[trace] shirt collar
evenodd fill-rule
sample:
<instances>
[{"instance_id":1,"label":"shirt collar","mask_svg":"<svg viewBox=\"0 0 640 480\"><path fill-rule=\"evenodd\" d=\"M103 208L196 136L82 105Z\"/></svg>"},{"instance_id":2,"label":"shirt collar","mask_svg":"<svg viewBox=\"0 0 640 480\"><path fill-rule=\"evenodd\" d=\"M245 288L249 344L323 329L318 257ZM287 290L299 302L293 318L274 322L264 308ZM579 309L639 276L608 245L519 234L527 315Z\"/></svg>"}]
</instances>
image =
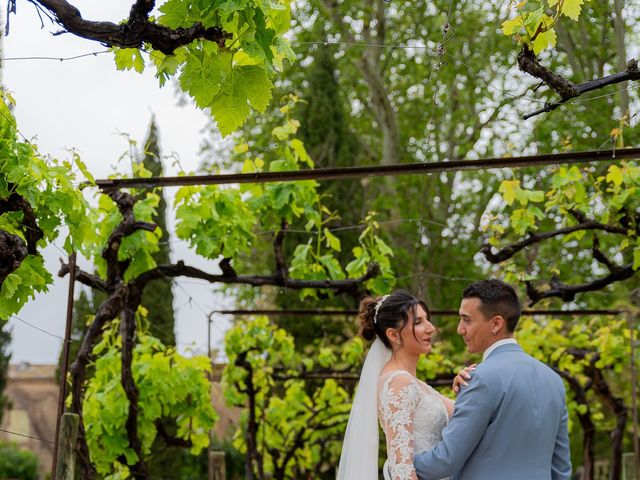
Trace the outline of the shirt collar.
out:
<instances>
[{"instance_id":1,"label":"shirt collar","mask_svg":"<svg viewBox=\"0 0 640 480\"><path fill-rule=\"evenodd\" d=\"M498 341L493 344L484 351L483 356L483 361L487 359L490 354L497 348L503 345L510 344L517 344L517 341L513 338L507 338Z\"/></svg>"}]
</instances>

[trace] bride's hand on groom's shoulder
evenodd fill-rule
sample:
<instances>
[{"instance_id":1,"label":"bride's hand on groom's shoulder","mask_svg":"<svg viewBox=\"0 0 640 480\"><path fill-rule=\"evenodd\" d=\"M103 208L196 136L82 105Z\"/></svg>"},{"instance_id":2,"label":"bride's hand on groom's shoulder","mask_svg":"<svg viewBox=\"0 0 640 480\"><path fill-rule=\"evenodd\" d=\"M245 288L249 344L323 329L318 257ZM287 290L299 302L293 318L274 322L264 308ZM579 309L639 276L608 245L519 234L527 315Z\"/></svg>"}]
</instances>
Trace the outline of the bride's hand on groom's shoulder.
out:
<instances>
[{"instance_id":1,"label":"bride's hand on groom's shoulder","mask_svg":"<svg viewBox=\"0 0 640 480\"><path fill-rule=\"evenodd\" d=\"M476 364L472 364L459 370L456 376L453 381L452 386L453 391L457 394L459 393L462 386L466 386L468 385L467 381L471 379L471 372L476 369Z\"/></svg>"}]
</instances>

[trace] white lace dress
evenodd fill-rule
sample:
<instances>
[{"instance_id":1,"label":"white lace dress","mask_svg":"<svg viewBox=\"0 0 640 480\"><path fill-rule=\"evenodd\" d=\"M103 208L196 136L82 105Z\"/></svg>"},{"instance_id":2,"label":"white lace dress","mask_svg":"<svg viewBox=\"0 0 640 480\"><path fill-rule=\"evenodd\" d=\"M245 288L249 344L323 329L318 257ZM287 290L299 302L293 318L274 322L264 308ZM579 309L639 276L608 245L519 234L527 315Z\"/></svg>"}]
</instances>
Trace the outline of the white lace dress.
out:
<instances>
[{"instance_id":1,"label":"white lace dress","mask_svg":"<svg viewBox=\"0 0 640 480\"><path fill-rule=\"evenodd\" d=\"M384 480L412 480L418 479L413 464L413 456L434 447L442 439L442 431L448 421L448 415L442 396L430 386L416 378L407 371L397 370L380 376L378 388L378 416L386 437L388 459L384 467Z\"/></svg>"}]
</instances>

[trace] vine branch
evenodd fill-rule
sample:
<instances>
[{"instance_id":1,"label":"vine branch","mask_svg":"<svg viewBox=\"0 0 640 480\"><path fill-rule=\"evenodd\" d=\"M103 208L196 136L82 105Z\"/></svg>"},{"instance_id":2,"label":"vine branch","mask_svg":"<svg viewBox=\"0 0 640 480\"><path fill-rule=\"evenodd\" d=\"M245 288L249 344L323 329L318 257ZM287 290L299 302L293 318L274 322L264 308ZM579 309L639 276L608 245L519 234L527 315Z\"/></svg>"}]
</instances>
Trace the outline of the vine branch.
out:
<instances>
[{"instance_id":1,"label":"vine branch","mask_svg":"<svg viewBox=\"0 0 640 480\"><path fill-rule=\"evenodd\" d=\"M619 234L627 234L627 229L613 225L603 224L589 219L583 218L582 222L573 226L561 228L553 231L542 233L530 233L527 238L502 248L497 253L493 253L491 245L487 244L483 245L481 251L489 262L496 264L509 259L517 253L527 247L544 241L550 238L567 234L582 230L599 230Z\"/></svg>"},{"instance_id":2,"label":"vine branch","mask_svg":"<svg viewBox=\"0 0 640 480\"><path fill-rule=\"evenodd\" d=\"M571 285L562 283L554 274L549 282L537 287L530 281L525 282L527 294L530 300L529 306L533 306L542 299L556 297L566 301L573 301L576 295L580 293L599 290L613 283L625 280L633 276L636 272L631 264L621 266L617 265L602 252L598 237L594 234L592 249L592 255L595 260L606 266L609 271L607 275L585 283ZM628 235L629 228L623 225L619 226L600 223L588 218L584 213L571 209L570 214L580 223L574 225L543 233L531 233L524 239L502 248L494 253L491 246L487 243L481 248L481 252L489 262L496 264L506 261L525 248L542 242L551 238L583 230L602 231L615 234Z\"/></svg>"},{"instance_id":3,"label":"vine branch","mask_svg":"<svg viewBox=\"0 0 640 480\"><path fill-rule=\"evenodd\" d=\"M143 461L142 445L138 433L138 406L139 392L134 379L132 369L133 355L135 344L135 333L136 327L135 316L135 312L127 308L125 308L122 314L121 329L122 346L121 361L121 384L124 390L129 403L127 420L125 424L127 432L129 443L137 455L137 462L133 467L134 477L142 479L147 478L146 471L146 467ZM126 303L133 303L139 303L139 299L135 299ZM123 464L126 464L126 459L124 459Z\"/></svg>"},{"instance_id":4,"label":"vine branch","mask_svg":"<svg viewBox=\"0 0 640 480\"><path fill-rule=\"evenodd\" d=\"M627 63L625 71L592 80L576 85L563 77L555 73L540 63L533 51L525 45L518 56L518 65L520 70L541 80L546 85L557 93L562 98L558 101L553 103L546 103L544 107L523 116L524 121L542 113L553 111L566 102L587 92L603 88L607 86L627 81L635 81L640 79L640 71L638 67L638 61L634 58Z\"/></svg>"},{"instance_id":5,"label":"vine branch","mask_svg":"<svg viewBox=\"0 0 640 480\"><path fill-rule=\"evenodd\" d=\"M158 24L149 20L149 15L155 4L155 0L138 0L132 5L128 19L124 23L117 24L110 22L84 20L78 8L64 0L30 0L31 2L44 8L54 17L56 22L63 27L65 31L82 38L99 42L109 47L130 48L141 48L147 44L167 55L171 55L178 47L189 44L197 39L206 39L216 43L223 49L226 39L232 36L217 27L205 27L198 22L189 27L172 29Z\"/></svg>"},{"instance_id":6,"label":"vine branch","mask_svg":"<svg viewBox=\"0 0 640 480\"><path fill-rule=\"evenodd\" d=\"M111 234L107 242L107 246L103 249L102 256L105 260L107 264L107 284L111 285L122 278L129 264L129 261L118 261L118 252L123 239L138 230L144 230L152 232L156 229L156 225L152 223L146 222L136 221L133 208L137 199L128 193L119 190L109 191L108 194L116 204L123 218Z\"/></svg>"},{"instance_id":7,"label":"vine branch","mask_svg":"<svg viewBox=\"0 0 640 480\"><path fill-rule=\"evenodd\" d=\"M589 282L571 285L560 282L556 276L552 277L546 288L535 287L530 281L525 282L527 293L531 301L528 305L533 306L542 299L555 297L560 298L564 301L573 301L578 293L600 290L613 283L625 280L633 276L636 272L631 263L622 267L618 267L616 272L612 273Z\"/></svg>"},{"instance_id":8,"label":"vine branch","mask_svg":"<svg viewBox=\"0 0 640 480\"><path fill-rule=\"evenodd\" d=\"M242 275L228 276L224 274L212 274L191 266L186 265L182 260L175 264L159 266L140 275L135 281L141 288L150 281L167 277L177 277L182 276L204 280L212 283L241 284L253 286L278 286L296 290L308 288L313 289L326 289L333 290L337 293L357 293L360 285L364 282L378 275L380 270L377 264L371 264L365 274L359 278L343 280L299 280L281 277L277 274L268 276L250 275Z\"/></svg>"}]
</instances>

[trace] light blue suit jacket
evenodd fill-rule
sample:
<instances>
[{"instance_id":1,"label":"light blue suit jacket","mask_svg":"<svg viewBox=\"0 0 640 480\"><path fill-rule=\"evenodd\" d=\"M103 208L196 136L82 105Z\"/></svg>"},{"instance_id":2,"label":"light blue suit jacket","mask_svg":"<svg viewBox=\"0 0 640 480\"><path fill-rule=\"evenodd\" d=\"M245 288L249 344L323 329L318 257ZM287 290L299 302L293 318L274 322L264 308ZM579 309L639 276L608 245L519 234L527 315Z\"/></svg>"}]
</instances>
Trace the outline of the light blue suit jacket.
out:
<instances>
[{"instance_id":1,"label":"light blue suit jacket","mask_svg":"<svg viewBox=\"0 0 640 480\"><path fill-rule=\"evenodd\" d=\"M443 439L435 448L415 457L414 464L420 480L436 480L451 476L456 480L565 480L571 478L571 470L564 385L560 377L547 366L527 354L516 344L507 344L496 348L475 370L467 387L463 387L456 401L453 415L443 431Z\"/></svg>"}]
</instances>

